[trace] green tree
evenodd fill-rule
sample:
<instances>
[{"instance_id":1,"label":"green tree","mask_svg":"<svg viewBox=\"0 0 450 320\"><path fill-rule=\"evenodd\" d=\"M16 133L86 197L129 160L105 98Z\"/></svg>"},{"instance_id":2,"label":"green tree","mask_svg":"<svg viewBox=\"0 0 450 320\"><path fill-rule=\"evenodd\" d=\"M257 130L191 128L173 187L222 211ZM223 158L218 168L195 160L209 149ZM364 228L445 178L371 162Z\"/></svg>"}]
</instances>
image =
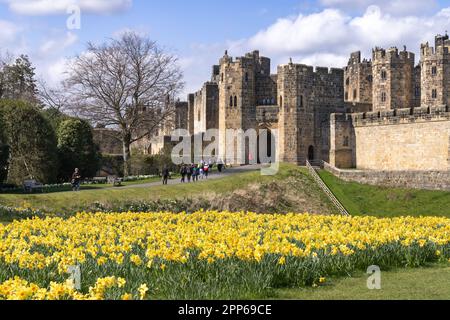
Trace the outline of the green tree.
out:
<instances>
[{"instance_id":1,"label":"green tree","mask_svg":"<svg viewBox=\"0 0 450 320\"><path fill-rule=\"evenodd\" d=\"M15 184L20 185L27 179L36 179L43 183L53 183L57 181L58 167L58 159L56 135L48 120L42 115L39 109L24 101L2 100L0 103L0 109L2 114L4 129L6 133L6 139L10 152L8 172L8 181Z\"/></svg>"},{"instance_id":2,"label":"green tree","mask_svg":"<svg viewBox=\"0 0 450 320\"><path fill-rule=\"evenodd\" d=\"M12 63L2 62L0 68L0 99L24 100L34 104L38 104L37 94L38 92L35 77L35 69L30 61L28 56L22 55Z\"/></svg>"},{"instance_id":3,"label":"green tree","mask_svg":"<svg viewBox=\"0 0 450 320\"><path fill-rule=\"evenodd\" d=\"M100 157L97 146L95 145L91 126L85 121L78 119L69 119L60 123L57 133L58 141L58 150L61 167L60 172L60 179L67 181L69 180L73 172L74 168L79 168L83 176L88 177L93 177L100 168Z\"/></svg>"}]
</instances>

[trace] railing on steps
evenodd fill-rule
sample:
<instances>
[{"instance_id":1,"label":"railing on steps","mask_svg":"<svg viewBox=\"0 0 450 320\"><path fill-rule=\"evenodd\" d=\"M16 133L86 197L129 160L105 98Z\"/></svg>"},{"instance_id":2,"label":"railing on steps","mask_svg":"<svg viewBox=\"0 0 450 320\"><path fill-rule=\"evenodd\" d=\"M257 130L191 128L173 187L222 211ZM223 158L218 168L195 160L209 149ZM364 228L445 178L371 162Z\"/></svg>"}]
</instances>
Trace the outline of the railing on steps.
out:
<instances>
[{"instance_id":1,"label":"railing on steps","mask_svg":"<svg viewBox=\"0 0 450 320\"><path fill-rule=\"evenodd\" d=\"M317 161L307 161L306 164L309 171L315 181L324 192L331 201L343 216L350 216L350 215L343 205L341 203L332 192L329 188L323 181L316 171L317 170L313 167L322 167L323 163L321 162L320 162L319 166Z\"/></svg>"}]
</instances>

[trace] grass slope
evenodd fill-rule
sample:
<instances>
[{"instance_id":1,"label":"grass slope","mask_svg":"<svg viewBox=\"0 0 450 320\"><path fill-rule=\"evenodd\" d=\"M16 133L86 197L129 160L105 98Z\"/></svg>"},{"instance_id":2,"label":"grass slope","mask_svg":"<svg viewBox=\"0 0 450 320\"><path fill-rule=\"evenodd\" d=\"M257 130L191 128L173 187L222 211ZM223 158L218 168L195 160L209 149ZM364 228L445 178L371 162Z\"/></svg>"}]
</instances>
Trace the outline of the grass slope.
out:
<instances>
[{"instance_id":1,"label":"grass slope","mask_svg":"<svg viewBox=\"0 0 450 320\"><path fill-rule=\"evenodd\" d=\"M256 195L266 195L265 201L271 201L271 193L278 193L279 197L273 197L272 203L265 203L273 210L273 205L288 211L301 212L306 209L312 209L314 213L333 213L334 208L309 175L306 169L291 165L285 164L280 166L280 172L274 176L264 176L258 171L242 173L215 180L205 181L193 184L161 186L156 186L149 188L143 188L95 190L84 190L77 193L71 192L63 192L47 194L34 194L30 195L16 194L6 194L0 195L0 204L16 207L26 205L49 212L68 212L89 208L93 203L97 202L114 206L137 201L169 200L190 198L195 199L206 197L211 202L217 202L222 206L217 209L239 208L243 210L252 210L251 202ZM290 198L284 197L284 193L290 193ZM229 199L228 203L222 203L224 198ZM291 201L294 197L298 201ZM234 202L230 206L229 201Z\"/></svg>"},{"instance_id":2,"label":"grass slope","mask_svg":"<svg viewBox=\"0 0 450 320\"><path fill-rule=\"evenodd\" d=\"M450 217L450 192L405 189L381 187L345 182L337 178L329 172L321 171L320 176L349 212L352 215L367 215L384 217L401 216L446 216Z\"/></svg>"},{"instance_id":3,"label":"grass slope","mask_svg":"<svg viewBox=\"0 0 450 320\"><path fill-rule=\"evenodd\" d=\"M382 270L381 279L382 290L367 290L367 283L368 275L361 273L351 278L331 279L329 284L319 288L297 289L283 289L276 292L276 299L297 300L450 300L450 265L436 265L428 268L406 269L384 272Z\"/></svg>"}]
</instances>

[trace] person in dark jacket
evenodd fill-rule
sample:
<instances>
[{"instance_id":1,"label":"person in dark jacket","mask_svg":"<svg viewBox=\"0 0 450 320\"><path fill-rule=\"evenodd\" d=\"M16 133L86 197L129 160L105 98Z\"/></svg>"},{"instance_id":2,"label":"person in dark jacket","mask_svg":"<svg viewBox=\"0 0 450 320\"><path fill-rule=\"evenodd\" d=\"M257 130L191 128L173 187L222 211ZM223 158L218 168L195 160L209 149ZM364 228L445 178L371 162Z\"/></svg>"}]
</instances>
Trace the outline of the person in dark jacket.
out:
<instances>
[{"instance_id":1,"label":"person in dark jacket","mask_svg":"<svg viewBox=\"0 0 450 320\"><path fill-rule=\"evenodd\" d=\"M168 184L168 180L170 175L170 172L168 168L166 167L165 167L162 172L163 181L163 185L167 185Z\"/></svg>"},{"instance_id":2,"label":"person in dark jacket","mask_svg":"<svg viewBox=\"0 0 450 320\"><path fill-rule=\"evenodd\" d=\"M72 181L71 179L72 189L74 191L78 191L80 190L81 180L81 176L80 172L78 168L77 167L72 175Z\"/></svg>"}]
</instances>

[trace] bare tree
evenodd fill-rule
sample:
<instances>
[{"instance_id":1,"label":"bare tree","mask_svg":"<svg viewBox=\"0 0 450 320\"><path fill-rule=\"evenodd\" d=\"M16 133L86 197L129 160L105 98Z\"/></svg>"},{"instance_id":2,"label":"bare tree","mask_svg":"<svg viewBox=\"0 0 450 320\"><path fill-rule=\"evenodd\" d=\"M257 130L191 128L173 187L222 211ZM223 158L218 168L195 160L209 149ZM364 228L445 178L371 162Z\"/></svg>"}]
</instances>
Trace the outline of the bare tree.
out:
<instances>
[{"instance_id":1,"label":"bare tree","mask_svg":"<svg viewBox=\"0 0 450 320\"><path fill-rule=\"evenodd\" d=\"M60 87L52 87L48 86L46 82L42 79L38 79L37 83L38 85L38 96L41 103L47 108L53 109L57 111L62 111L68 109L70 104L70 96L65 92L64 88Z\"/></svg>"},{"instance_id":2,"label":"bare tree","mask_svg":"<svg viewBox=\"0 0 450 320\"><path fill-rule=\"evenodd\" d=\"M125 175L129 174L129 162L131 154L130 150L131 144L154 133L168 117L172 114L173 110L167 102L168 97L174 97L183 86L182 73L177 63L177 58L165 52L154 42L135 33L126 33L119 39L112 39L101 45L89 43L87 52L76 57L70 67L69 77L66 83L72 94L77 99L75 105L79 115L88 119L95 123L111 128L116 128L120 133L120 139L123 145L123 155L125 163L124 170Z\"/></svg>"}]
</instances>

